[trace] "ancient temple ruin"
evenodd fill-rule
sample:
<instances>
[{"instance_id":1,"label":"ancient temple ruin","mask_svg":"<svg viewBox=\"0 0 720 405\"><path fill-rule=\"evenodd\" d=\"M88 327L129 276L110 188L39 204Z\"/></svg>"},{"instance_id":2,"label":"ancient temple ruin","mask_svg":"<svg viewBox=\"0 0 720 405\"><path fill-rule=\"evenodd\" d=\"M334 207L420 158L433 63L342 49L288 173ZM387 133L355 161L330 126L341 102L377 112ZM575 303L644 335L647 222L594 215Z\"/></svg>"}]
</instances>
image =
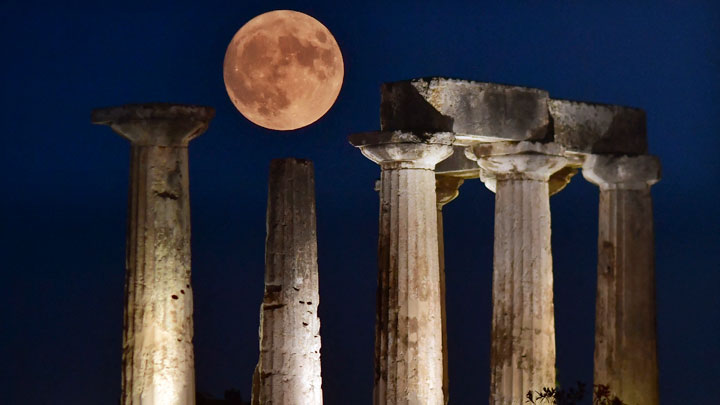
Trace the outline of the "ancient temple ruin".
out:
<instances>
[{"instance_id":1,"label":"ancient temple ruin","mask_svg":"<svg viewBox=\"0 0 720 405\"><path fill-rule=\"evenodd\" d=\"M562 190L578 170L600 189L594 384L608 384L627 404L658 404L658 376L655 319L655 294L651 186L660 179L659 159L647 154L645 112L635 108L552 99L545 90L442 78L427 78L383 84L381 91L381 127L379 132L353 134L348 141L381 167L381 179L377 187L380 193L378 300L375 345L374 405L446 404L448 387L441 207L457 196L460 183L478 178L496 195L493 272L490 404L524 404L527 391L555 386L555 345L550 196Z\"/></svg>"},{"instance_id":2,"label":"ancient temple ruin","mask_svg":"<svg viewBox=\"0 0 720 405\"><path fill-rule=\"evenodd\" d=\"M626 403L640 405L658 404L658 372L656 338L653 221L650 187L660 179L659 159L648 154L644 111L635 108L552 99L545 90L441 78L427 78L384 84L381 93L381 130L350 135L350 143L380 166L379 195L378 293L375 332L375 369L373 401L374 405L443 405L448 403L448 366L442 207L458 197L460 185L478 178L496 195L493 272L490 401L491 405L524 404L527 391L555 386L555 339L550 196L561 191L580 169L584 178L599 187L599 219L594 384L608 384ZM187 147L190 140L204 132L215 112L209 107L163 104L140 104L94 110L92 122L109 126L132 143L123 342L122 404L195 404L192 305L188 162ZM253 384L253 404L322 405L318 305L319 301L313 165L305 160L285 159L272 162L268 197L265 294L261 308L260 356Z\"/></svg>"}]
</instances>

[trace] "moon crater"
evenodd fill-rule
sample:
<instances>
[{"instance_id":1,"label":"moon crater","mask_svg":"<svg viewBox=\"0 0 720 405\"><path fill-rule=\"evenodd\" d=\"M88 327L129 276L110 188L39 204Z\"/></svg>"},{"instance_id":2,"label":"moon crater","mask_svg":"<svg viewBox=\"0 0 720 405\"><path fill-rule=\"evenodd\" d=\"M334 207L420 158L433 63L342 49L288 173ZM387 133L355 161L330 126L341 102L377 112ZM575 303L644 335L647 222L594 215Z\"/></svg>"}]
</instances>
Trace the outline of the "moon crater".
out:
<instances>
[{"instance_id":1,"label":"moon crater","mask_svg":"<svg viewBox=\"0 0 720 405\"><path fill-rule=\"evenodd\" d=\"M247 23L236 33L227 50L224 63L224 78L227 91L236 108L248 119L258 125L275 130L292 130L311 124L324 115L334 103L341 88L344 71L342 56L336 41L326 27L313 18L302 13L286 10L279 10L260 15Z\"/></svg>"}]
</instances>

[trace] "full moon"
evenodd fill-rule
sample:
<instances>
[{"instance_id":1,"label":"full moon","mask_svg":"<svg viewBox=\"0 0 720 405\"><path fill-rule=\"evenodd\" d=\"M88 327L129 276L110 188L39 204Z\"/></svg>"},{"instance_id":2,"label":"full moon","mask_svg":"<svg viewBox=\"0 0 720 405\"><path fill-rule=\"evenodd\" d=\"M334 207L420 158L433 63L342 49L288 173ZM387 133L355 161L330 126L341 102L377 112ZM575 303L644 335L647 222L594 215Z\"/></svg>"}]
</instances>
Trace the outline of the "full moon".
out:
<instances>
[{"instance_id":1,"label":"full moon","mask_svg":"<svg viewBox=\"0 0 720 405\"><path fill-rule=\"evenodd\" d=\"M339 94L344 74L343 60L338 44L328 29L317 20L303 13L287 10L276 10L256 16L237 31L226 51L223 68L225 85L229 96L236 107L247 119L260 126L275 130L292 130L306 126L318 120L330 109Z\"/></svg>"}]
</instances>

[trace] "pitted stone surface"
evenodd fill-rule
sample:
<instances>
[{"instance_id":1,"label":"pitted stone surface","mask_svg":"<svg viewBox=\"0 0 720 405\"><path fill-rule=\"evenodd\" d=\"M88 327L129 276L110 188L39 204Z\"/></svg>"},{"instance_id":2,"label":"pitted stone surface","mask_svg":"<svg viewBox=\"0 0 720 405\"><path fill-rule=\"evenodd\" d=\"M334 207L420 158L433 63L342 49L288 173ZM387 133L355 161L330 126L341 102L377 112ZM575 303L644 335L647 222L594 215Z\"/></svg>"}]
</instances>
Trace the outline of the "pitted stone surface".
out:
<instances>
[{"instance_id":1,"label":"pitted stone surface","mask_svg":"<svg viewBox=\"0 0 720 405\"><path fill-rule=\"evenodd\" d=\"M122 404L162 405L167 404L190 405L195 403L193 339L193 297L191 285L189 183L187 142L205 129L212 115L195 116L196 125L176 125L172 114L168 117L168 105L148 104L97 110L92 114L96 123L107 124L132 142L131 153L130 186L126 264L125 309L123 343ZM132 120L125 120L127 113L133 116ZM213 109L196 107L206 112ZM172 145L167 144L166 140L173 140Z\"/></svg>"},{"instance_id":2,"label":"pitted stone surface","mask_svg":"<svg viewBox=\"0 0 720 405\"><path fill-rule=\"evenodd\" d=\"M386 131L402 131L418 133L427 132L454 132L458 143L482 140L542 140L550 135L549 116L547 107L548 95L544 90L523 87L444 78L432 77L383 84L381 88L381 130Z\"/></svg>"},{"instance_id":3,"label":"pitted stone surface","mask_svg":"<svg viewBox=\"0 0 720 405\"><path fill-rule=\"evenodd\" d=\"M261 308L260 337L260 357L254 379L253 404L266 405L322 405L320 347L320 321L318 316L319 290L318 279L314 171L311 161L291 158L272 160L270 167L267 216L265 292Z\"/></svg>"},{"instance_id":4,"label":"pitted stone surface","mask_svg":"<svg viewBox=\"0 0 720 405\"><path fill-rule=\"evenodd\" d=\"M216 111L210 107L178 104L158 103L149 103L145 104L131 104L115 107L96 109L91 113L91 123L108 125L116 132L136 145L177 146L187 146L188 142L205 131Z\"/></svg>"},{"instance_id":5,"label":"pitted stone surface","mask_svg":"<svg viewBox=\"0 0 720 405\"><path fill-rule=\"evenodd\" d=\"M602 154L643 154L647 152L646 124L645 112L639 109L614 105L598 104L567 100L551 99L548 104L553 123L554 141L562 145L569 151Z\"/></svg>"}]
</instances>

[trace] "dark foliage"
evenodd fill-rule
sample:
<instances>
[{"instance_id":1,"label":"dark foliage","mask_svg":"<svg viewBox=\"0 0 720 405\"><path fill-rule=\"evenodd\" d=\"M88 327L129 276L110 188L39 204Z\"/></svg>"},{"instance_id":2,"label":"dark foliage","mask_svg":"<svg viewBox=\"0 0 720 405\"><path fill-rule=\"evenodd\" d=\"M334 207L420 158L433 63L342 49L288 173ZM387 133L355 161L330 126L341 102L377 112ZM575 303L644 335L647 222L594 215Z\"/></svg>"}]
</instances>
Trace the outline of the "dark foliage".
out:
<instances>
[{"instance_id":1,"label":"dark foliage","mask_svg":"<svg viewBox=\"0 0 720 405\"><path fill-rule=\"evenodd\" d=\"M568 405L578 405L583 399L586 392L586 384L578 381L576 388L570 388L565 390L560 388L551 388L545 387L540 391L529 391L526 395L527 402L534 405L543 404ZM608 385L595 385L593 392L593 405L628 405L612 394Z\"/></svg>"},{"instance_id":2,"label":"dark foliage","mask_svg":"<svg viewBox=\"0 0 720 405\"><path fill-rule=\"evenodd\" d=\"M196 396L196 405L248 405L248 403L243 401L241 396L240 391L233 389L224 391L224 399L218 399L214 398L210 395L205 393L198 392Z\"/></svg>"}]
</instances>

